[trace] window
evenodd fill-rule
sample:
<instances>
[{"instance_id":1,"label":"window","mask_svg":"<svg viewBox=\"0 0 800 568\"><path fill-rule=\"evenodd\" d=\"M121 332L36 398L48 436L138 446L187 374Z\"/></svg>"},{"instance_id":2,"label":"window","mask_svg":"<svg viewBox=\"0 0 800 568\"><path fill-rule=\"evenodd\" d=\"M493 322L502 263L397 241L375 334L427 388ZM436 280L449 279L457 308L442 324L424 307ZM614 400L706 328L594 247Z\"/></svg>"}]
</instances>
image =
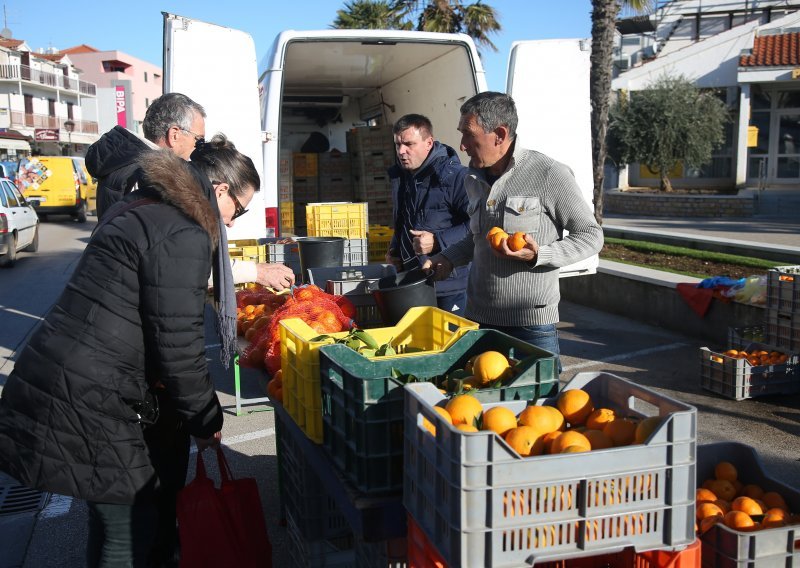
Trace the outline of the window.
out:
<instances>
[{"instance_id":1,"label":"window","mask_svg":"<svg viewBox=\"0 0 800 568\"><path fill-rule=\"evenodd\" d=\"M144 82L148 82L148 72L146 71L144 71Z\"/></svg>"},{"instance_id":2,"label":"window","mask_svg":"<svg viewBox=\"0 0 800 568\"><path fill-rule=\"evenodd\" d=\"M8 183L4 181L2 184L5 193L7 197L8 202L8 206L12 207L16 207L21 206L14 191L11 190Z\"/></svg>"},{"instance_id":3,"label":"window","mask_svg":"<svg viewBox=\"0 0 800 568\"><path fill-rule=\"evenodd\" d=\"M7 197L5 193L1 188L0 190L0 204L4 207L8 207L8 201Z\"/></svg>"},{"instance_id":4,"label":"window","mask_svg":"<svg viewBox=\"0 0 800 568\"><path fill-rule=\"evenodd\" d=\"M125 72L129 65L116 60L107 60L102 62L104 72Z\"/></svg>"}]
</instances>

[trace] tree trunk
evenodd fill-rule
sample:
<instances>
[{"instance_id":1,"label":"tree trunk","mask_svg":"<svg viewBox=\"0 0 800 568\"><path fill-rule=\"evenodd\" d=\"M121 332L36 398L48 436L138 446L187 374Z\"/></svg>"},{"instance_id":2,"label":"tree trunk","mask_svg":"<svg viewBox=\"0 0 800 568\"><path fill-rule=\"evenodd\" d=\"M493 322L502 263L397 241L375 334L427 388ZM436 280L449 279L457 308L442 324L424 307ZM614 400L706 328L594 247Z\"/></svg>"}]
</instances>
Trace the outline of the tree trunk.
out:
<instances>
[{"instance_id":1,"label":"tree trunk","mask_svg":"<svg viewBox=\"0 0 800 568\"><path fill-rule=\"evenodd\" d=\"M612 70L615 23L620 7L618 0L592 0L592 44L590 78L591 123L593 170L593 198L595 219L602 225L604 166L606 155L606 137L608 126L609 100L611 91Z\"/></svg>"},{"instance_id":2,"label":"tree trunk","mask_svg":"<svg viewBox=\"0 0 800 568\"><path fill-rule=\"evenodd\" d=\"M671 192L672 188L671 183L667 175L667 170L660 170L660 190L666 192Z\"/></svg>"}]
</instances>

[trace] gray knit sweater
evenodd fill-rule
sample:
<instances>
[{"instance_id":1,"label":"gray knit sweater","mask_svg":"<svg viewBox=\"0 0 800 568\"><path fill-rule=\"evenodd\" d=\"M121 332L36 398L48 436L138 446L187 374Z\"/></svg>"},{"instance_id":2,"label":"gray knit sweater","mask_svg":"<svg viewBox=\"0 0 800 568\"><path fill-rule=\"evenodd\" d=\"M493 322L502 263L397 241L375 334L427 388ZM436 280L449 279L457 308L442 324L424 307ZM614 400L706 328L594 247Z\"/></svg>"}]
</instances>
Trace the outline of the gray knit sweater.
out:
<instances>
[{"instance_id":1,"label":"gray knit sweater","mask_svg":"<svg viewBox=\"0 0 800 568\"><path fill-rule=\"evenodd\" d=\"M471 170L464 183L469 197L470 234L442 252L456 267L472 261L468 284L466 317L483 324L506 326L528 326L558 323L559 283L559 268L579 261L599 252L603 243L603 234L568 167L538 152L517 147L506 171L490 187L481 171ZM494 225L501 227L510 234L519 231L530 234L540 246L535 265L512 259L501 259L494 255L485 236Z\"/></svg>"}]
</instances>

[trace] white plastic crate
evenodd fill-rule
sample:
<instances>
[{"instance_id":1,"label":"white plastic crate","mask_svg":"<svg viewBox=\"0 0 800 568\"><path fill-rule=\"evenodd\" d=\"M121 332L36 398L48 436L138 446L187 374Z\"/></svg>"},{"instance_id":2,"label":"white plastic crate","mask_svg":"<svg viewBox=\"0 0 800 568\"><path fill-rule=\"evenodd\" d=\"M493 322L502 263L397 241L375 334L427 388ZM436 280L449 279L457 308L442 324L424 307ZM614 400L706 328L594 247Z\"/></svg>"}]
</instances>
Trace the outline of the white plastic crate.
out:
<instances>
[{"instance_id":1,"label":"white plastic crate","mask_svg":"<svg viewBox=\"0 0 800 568\"><path fill-rule=\"evenodd\" d=\"M394 265L384 264L374 264L371 265L316 268L309 269L309 281L333 295L346 295L356 309L355 321L362 328L383 326L383 322L380 312L371 293L367 289L368 284L386 276L391 276L397 273Z\"/></svg>"},{"instance_id":2,"label":"white plastic crate","mask_svg":"<svg viewBox=\"0 0 800 568\"><path fill-rule=\"evenodd\" d=\"M682 548L694 543L695 493L696 408L607 373L579 373L564 389L583 389L590 394L596 406L612 407L627 415L657 415L665 418L645 444L579 453L522 458L493 432L464 433L447 424L433 408L445 396L429 383L414 383L405 386L405 408L404 505L450 567L515 566L618 551L630 545L638 550ZM484 410L502 404L517 413L527 405L526 401L484 404ZM435 439L422 423L425 418L436 427ZM555 404L555 396L536 404Z\"/></svg>"},{"instance_id":3,"label":"white plastic crate","mask_svg":"<svg viewBox=\"0 0 800 568\"><path fill-rule=\"evenodd\" d=\"M369 260L368 251L368 240L365 238L360 238L358 239L346 239L344 249L343 264L346 266L360 266L368 264Z\"/></svg>"},{"instance_id":4,"label":"white plastic crate","mask_svg":"<svg viewBox=\"0 0 800 568\"><path fill-rule=\"evenodd\" d=\"M794 394L800 392L800 378L797 373L800 360L798 356L790 354L786 363L773 365L752 365L745 360L730 357L722 353L715 352L706 347L701 347L699 351L700 375L701 388L738 401L756 397L784 394ZM772 351L779 348L765 344L752 343L734 348L745 348L748 352L754 349Z\"/></svg>"},{"instance_id":5,"label":"white plastic crate","mask_svg":"<svg viewBox=\"0 0 800 568\"><path fill-rule=\"evenodd\" d=\"M748 532L735 531L719 523L701 535L703 567L742 568L800 567L800 524ZM789 486L768 475L756 451L752 447L731 441L698 446L697 471L698 484L713 477L716 464L722 461L730 462L737 468L739 481L745 484L757 484L765 491L776 491L783 496L792 512L800 512L800 489Z\"/></svg>"}]
</instances>

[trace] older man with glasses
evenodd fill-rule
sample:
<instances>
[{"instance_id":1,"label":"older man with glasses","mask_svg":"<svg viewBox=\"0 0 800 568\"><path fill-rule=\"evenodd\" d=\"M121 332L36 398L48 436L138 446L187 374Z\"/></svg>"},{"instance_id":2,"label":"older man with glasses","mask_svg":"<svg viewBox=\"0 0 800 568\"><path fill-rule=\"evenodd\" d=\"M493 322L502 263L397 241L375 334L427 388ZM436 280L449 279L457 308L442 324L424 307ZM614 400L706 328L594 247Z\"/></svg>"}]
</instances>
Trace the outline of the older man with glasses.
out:
<instances>
[{"instance_id":1,"label":"older man with glasses","mask_svg":"<svg viewBox=\"0 0 800 568\"><path fill-rule=\"evenodd\" d=\"M90 174L99 180L97 191L97 209L98 219L102 219L108 209L125 195L136 188L138 181L137 159L141 153L150 149L167 148L180 157L188 161L196 146L205 140L205 109L187 96L180 93L167 93L153 101L147 111L142 125L144 139L120 126L115 126L90 147L86 156L86 165ZM232 262L234 283L255 282L279 290L287 288L294 284L294 275L291 269L282 264L259 263L239 260ZM222 209L222 199L233 203L235 209L232 221L247 212L231 193L229 200L220 196L219 201Z\"/></svg>"}]
</instances>

